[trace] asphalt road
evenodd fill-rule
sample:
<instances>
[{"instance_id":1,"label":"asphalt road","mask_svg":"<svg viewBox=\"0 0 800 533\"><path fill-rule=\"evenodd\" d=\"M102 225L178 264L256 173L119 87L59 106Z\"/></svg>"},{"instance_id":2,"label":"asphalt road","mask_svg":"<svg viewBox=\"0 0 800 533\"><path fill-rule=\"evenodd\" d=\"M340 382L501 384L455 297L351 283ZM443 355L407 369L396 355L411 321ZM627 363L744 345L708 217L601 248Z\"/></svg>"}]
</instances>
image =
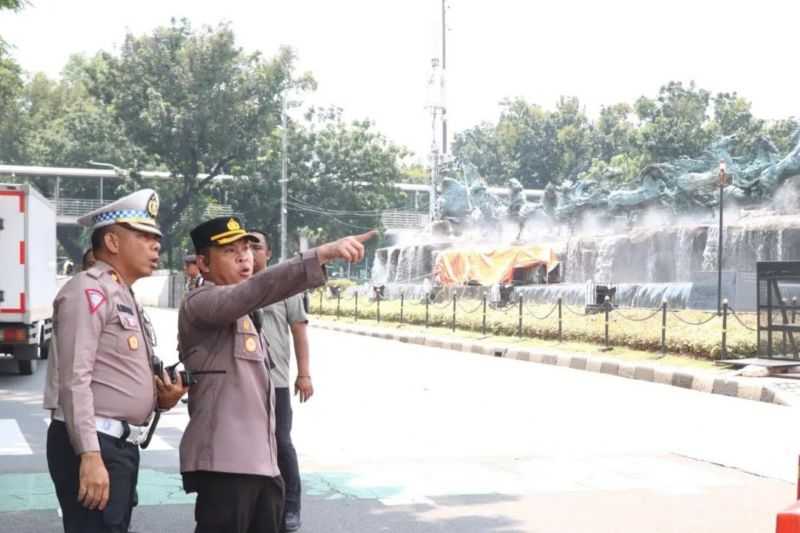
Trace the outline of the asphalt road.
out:
<instances>
[{"instance_id":1,"label":"asphalt road","mask_svg":"<svg viewBox=\"0 0 800 533\"><path fill-rule=\"evenodd\" d=\"M564 368L449 351L311 329L312 369L316 393L308 404L295 404L295 438L304 479L304 533L416 532L682 532L772 533L776 513L794 499L800 434L793 409ZM13 364L0 360L0 532L59 532L59 516L43 453L48 419L41 407L44 366L33 376L16 376ZM180 491L177 447L188 416L181 406L162 418L157 441L143 455L139 488L140 504L134 514L134 531L184 532L193 530L193 499ZM165 360L175 360L175 311L150 310L160 341L159 352Z\"/></svg>"}]
</instances>

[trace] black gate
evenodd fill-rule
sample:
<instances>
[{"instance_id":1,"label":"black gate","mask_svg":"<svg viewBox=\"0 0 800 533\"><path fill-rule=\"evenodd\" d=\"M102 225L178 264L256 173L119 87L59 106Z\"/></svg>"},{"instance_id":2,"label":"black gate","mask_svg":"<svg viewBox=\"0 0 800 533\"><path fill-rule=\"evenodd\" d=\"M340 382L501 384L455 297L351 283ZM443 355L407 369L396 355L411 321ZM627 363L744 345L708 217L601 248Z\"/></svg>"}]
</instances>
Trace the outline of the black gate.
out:
<instances>
[{"instance_id":1,"label":"black gate","mask_svg":"<svg viewBox=\"0 0 800 533\"><path fill-rule=\"evenodd\" d=\"M800 342L800 324L795 323L798 313L797 301L800 296L800 261L769 261L757 263L757 301L758 323L758 348L759 356L779 360L800 360L798 349Z\"/></svg>"}]
</instances>

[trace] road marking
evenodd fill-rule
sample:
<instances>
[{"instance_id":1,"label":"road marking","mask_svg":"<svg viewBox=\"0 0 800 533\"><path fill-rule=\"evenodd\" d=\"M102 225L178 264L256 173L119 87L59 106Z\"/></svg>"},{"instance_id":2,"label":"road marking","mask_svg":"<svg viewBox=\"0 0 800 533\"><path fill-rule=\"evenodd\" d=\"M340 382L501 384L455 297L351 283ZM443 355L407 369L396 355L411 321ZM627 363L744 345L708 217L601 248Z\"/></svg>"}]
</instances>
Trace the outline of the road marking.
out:
<instances>
[{"instance_id":1,"label":"road marking","mask_svg":"<svg viewBox=\"0 0 800 533\"><path fill-rule=\"evenodd\" d=\"M152 451L159 451L174 450L174 447L168 443L161 437L154 434L149 445L147 448L142 450L144 453Z\"/></svg>"},{"instance_id":2,"label":"road marking","mask_svg":"<svg viewBox=\"0 0 800 533\"><path fill-rule=\"evenodd\" d=\"M170 427L176 429L180 431L184 431L189 421L189 414L178 413L176 414L168 414L162 416L159 422L159 427L163 428Z\"/></svg>"},{"instance_id":3,"label":"road marking","mask_svg":"<svg viewBox=\"0 0 800 533\"><path fill-rule=\"evenodd\" d=\"M27 474L0 474L0 513L39 510L55 510L59 513L59 507L52 481L48 473L29 473ZM140 506L190 504L194 503L195 495L185 493L182 488L182 479L180 473L170 473L149 469L140 469L137 488Z\"/></svg>"},{"instance_id":4,"label":"road marking","mask_svg":"<svg viewBox=\"0 0 800 533\"><path fill-rule=\"evenodd\" d=\"M32 455L33 453L20 429L19 425L15 419L0 419L0 455Z\"/></svg>"}]
</instances>

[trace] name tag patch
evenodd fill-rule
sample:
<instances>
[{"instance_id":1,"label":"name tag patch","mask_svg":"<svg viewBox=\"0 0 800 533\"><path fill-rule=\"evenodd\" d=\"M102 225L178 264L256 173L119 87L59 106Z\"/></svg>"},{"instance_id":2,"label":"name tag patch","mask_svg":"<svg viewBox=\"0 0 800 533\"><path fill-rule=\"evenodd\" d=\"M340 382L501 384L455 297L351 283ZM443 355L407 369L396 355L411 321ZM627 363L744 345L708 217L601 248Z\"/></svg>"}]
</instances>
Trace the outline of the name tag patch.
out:
<instances>
[{"instance_id":1,"label":"name tag patch","mask_svg":"<svg viewBox=\"0 0 800 533\"><path fill-rule=\"evenodd\" d=\"M137 318L133 316L129 315L121 314L120 316L120 320L126 328L134 329L138 329L139 325Z\"/></svg>"}]
</instances>

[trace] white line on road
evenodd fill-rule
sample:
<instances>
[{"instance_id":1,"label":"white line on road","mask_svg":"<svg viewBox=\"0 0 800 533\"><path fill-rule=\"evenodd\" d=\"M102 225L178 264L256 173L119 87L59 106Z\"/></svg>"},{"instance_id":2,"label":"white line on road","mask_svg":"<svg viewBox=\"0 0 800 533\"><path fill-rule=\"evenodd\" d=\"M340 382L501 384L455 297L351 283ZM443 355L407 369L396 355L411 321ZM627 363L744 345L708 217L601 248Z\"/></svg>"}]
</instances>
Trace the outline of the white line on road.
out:
<instances>
[{"instance_id":1,"label":"white line on road","mask_svg":"<svg viewBox=\"0 0 800 533\"><path fill-rule=\"evenodd\" d=\"M33 453L20 429L19 425L15 419L0 419L0 455L32 455Z\"/></svg>"},{"instance_id":2,"label":"white line on road","mask_svg":"<svg viewBox=\"0 0 800 533\"><path fill-rule=\"evenodd\" d=\"M174 447L169 444L162 438L157 435L153 435L150 443L147 448L142 450L142 452L174 450Z\"/></svg>"}]
</instances>

